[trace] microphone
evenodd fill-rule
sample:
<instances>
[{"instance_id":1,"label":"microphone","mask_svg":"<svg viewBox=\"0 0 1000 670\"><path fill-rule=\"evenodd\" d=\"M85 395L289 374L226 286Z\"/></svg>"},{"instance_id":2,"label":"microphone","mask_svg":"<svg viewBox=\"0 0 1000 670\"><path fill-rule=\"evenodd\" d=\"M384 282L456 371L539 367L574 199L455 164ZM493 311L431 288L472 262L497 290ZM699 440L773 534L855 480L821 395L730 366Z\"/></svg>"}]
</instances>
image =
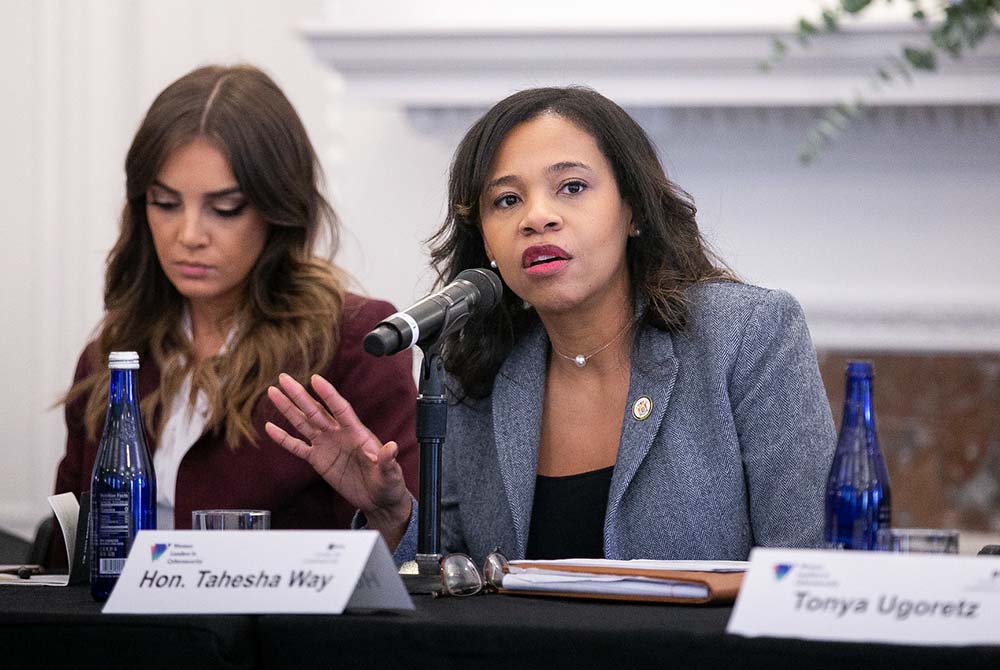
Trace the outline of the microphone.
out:
<instances>
[{"instance_id":1,"label":"microphone","mask_svg":"<svg viewBox=\"0 0 1000 670\"><path fill-rule=\"evenodd\" d=\"M392 355L413 346L426 346L462 327L469 318L489 311L499 304L502 294L502 284L497 274L485 269L477 268L464 270L458 274L455 280L439 291L424 298L405 310L396 313L383 320L364 338L363 347L367 353L377 356Z\"/></svg>"}]
</instances>

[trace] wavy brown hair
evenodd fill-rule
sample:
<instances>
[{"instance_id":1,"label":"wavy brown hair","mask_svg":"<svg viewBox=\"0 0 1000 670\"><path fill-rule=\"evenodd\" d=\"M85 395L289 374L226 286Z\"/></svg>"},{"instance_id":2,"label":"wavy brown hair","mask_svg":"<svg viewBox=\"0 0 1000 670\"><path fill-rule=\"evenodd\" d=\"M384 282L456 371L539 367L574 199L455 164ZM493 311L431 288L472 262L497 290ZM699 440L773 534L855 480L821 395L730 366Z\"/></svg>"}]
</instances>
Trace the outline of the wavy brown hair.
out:
<instances>
[{"instance_id":1,"label":"wavy brown hair","mask_svg":"<svg viewBox=\"0 0 1000 670\"><path fill-rule=\"evenodd\" d=\"M169 85L152 103L134 138L125 160L126 200L121 216L119 236L107 259L104 295L105 314L88 354L91 374L70 387L64 402L86 394L85 426L89 437L95 439L105 414L109 374L105 361L110 350L137 350L144 361L150 361L160 370L160 385L141 404L149 433L160 436L170 406L188 372L193 375L193 392L204 390L211 406L206 430L223 435L228 446L235 449L241 439L257 439L250 417L255 403L283 369L301 378L328 363L335 352L345 291L340 273L330 262L314 255L315 245L325 231L332 257L337 244L337 218L318 188L322 178L317 156L294 108L274 81L256 67L244 65L232 67L211 66L198 68ZM182 325L185 300L164 274L156 254L146 215L147 192L170 154L197 137L209 140L226 156L240 188L267 226L265 245L248 278L244 300L234 320L238 330L227 351L199 362Z\"/></svg>"},{"instance_id":2,"label":"wavy brown hair","mask_svg":"<svg viewBox=\"0 0 1000 670\"><path fill-rule=\"evenodd\" d=\"M686 326L689 311L684 289L692 284L713 279L736 279L710 249L698 229L693 199L667 178L653 145L644 130L617 104L586 87L528 89L511 95L495 105L471 127L456 150L450 172L447 217L441 228L430 239L431 257L440 285L452 281L461 270L487 266L479 209L480 198L500 145L513 128L548 112L572 122L593 137L612 168L620 194L633 213L632 224L642 231L640 237L629 237L626 251L632 294L646 300L643 323L663 330L680 331ZM441 354L446 368L462 388L457 392L477 399L491 394L494 377L518 339L538 318L512 291L506 289L500 306L482 319L469 322L460 333L447 338Z\"/></svg>"}]
</instances>

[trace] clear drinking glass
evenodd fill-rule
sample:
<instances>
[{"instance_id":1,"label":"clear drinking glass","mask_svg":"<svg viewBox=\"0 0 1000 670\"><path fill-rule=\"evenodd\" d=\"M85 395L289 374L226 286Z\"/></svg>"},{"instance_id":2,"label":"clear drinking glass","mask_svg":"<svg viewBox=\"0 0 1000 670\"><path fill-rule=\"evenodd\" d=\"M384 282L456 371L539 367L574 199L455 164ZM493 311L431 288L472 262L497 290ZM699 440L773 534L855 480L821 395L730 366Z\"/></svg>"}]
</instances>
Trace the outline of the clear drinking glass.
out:
<instances>
[{"instance_id":1,"label":"clear drinking glass","mask_svg":"<svg viewBox=\"0 0 1000 670\"><path fill-rule=\"evenodd\" d=\"M959 530L949 529L905 528L886 528L878 530L878 550L898 553L916 553L957 554L959 550Z\"/></svg>"},{"instance_id":2,"label":"clear drinking glass","mask_svg":"<svg viewBox=\"0 0 1000 670\"><path fill-rule=\"evenodd\" d=\"M214 510L198 510L192 511L192 529L197 530L270 530L271 512L267 510L233 509L216 509Z\"/></svg>"}]
</instances>

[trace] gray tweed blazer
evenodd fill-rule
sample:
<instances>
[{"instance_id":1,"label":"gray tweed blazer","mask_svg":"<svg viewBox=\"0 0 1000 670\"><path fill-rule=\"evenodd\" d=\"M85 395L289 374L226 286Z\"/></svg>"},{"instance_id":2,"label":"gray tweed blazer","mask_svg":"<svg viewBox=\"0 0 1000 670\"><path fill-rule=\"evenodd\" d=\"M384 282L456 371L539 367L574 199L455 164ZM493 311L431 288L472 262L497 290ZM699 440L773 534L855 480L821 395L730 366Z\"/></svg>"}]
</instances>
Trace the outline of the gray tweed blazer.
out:
<instances>
[{"instance_id":1,"label":"gray tweed blazer","mask_svg":"<svg viewBox=\"0 0 1000 670\"><path fill-rule=\"evenodd\" d=\"M638 329L633 345L629 394L604 524L604 556L616 559L746 559L752 546L814 547L821 543L824 519L824 489L835 446L834 426L804 316L796 300L784 292L728 282L712 282L689 289L691 311L688 329L676 335L646 327ZM541 324L519 341L497 375L492 396L451 406L442 467L442 545L446 552L466 551L478 562L497 547L510 559L524 558L534 495L548 343ZM409 527L394 556L399 562L413 557L416 546L416 504ZM632 404L643 395L652 400L651 414L642 421L633 417Z\"/></svg>"}]
</instances>

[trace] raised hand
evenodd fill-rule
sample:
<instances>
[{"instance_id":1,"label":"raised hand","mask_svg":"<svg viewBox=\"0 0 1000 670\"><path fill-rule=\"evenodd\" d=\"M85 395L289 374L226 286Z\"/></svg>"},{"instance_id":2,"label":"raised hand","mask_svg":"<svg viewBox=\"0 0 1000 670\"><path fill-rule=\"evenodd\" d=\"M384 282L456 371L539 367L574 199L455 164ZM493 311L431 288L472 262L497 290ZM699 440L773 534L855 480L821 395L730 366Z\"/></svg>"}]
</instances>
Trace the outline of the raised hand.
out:
<instances>
[{"instance_id":1,"label":"raised hand","mask_svg":"<svg viewBox=\"0 0 1000 670\"><path fill-rule=\"evenodd\" d=\"M323 479L343 497L366 515L370 527L381 531L390 548L394 548L405 531L410 516L411 496L406 487L401 467L396 460L398 445L391 441L384 444L359 420L351 406L325 378L314 374L309 382L323 403L318 403L303 386L287 374L280 374L279 387L271 386L268 390L269 399L305 440L299 439L271 422L265 425L266 432L274 441L293 454L307 461Z\"/></svg>"}]
</instances>

